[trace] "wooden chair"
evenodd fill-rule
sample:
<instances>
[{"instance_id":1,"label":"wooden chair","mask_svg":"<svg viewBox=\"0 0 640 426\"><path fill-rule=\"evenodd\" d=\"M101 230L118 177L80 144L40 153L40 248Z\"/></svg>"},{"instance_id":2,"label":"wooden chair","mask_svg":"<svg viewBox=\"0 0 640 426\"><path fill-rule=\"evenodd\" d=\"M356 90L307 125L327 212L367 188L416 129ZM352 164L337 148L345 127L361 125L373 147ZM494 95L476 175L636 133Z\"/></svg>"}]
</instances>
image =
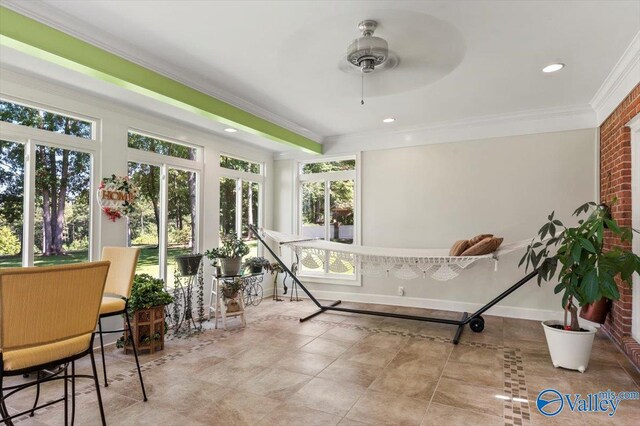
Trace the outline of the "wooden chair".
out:
<instances>
[{"instance_id":1,"label":"wooden chair","mask_svg":"<svg viewBox=\"0 0 640 426\"><path fill-rule=\"evenodd\" d=\"M98 326L100 340L104 379L104 386L108 387L107 373L104 352L103 333L109 333L124 332L125 329L102 331L101 319L113 316L124 315L130 336L139 378L142 390L144 401L147 401L146 391L144 385L137 353L136 344L134 340L128 313L128 301L131 295L135 271L140 252L140 248L114 247L104 247L102 253L102 260L111 261L111 266L108 274L101 305Z\"/></svg>"},{"instance_id":2,"label":"wooden chair","mask_svg":"<svg viewBox=\"0 0 640 426\"><path fill-rule=\"evenodd\" d=\"M0 413L6 425L13 425L12 419L62 401L64 401L65 426L68 424L68 385L71 381L71 424L75 416L75 378L90 378L94 380L102 424L106 424L97 375L92 343L109 266L109 261L45 267L13 268L0 269ZM36 399L33 408L16 414L9 413L6 400L18 392L37 385ZM64 397L37 406L41 383L64 379ZM93 375L75 375L75 360L82 358L90 354ZM4 377L26 375L36 372L36 379L20 384L5 386ZM72 370L70 376L68 370L69 364Z\"/></svg>"}]
</instances>

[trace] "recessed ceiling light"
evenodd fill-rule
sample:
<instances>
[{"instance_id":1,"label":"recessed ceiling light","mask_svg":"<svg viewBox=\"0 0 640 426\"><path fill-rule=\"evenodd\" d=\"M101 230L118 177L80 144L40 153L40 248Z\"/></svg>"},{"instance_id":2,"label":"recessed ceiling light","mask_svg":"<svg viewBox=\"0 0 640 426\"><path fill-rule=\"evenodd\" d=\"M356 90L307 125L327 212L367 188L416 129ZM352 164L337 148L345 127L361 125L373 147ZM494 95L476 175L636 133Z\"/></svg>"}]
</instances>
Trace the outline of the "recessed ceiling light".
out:
<instances>
[{"instance_id":1,"label":"recessed ceiling light","mask_svg":"<svg viewBox=\"0 0 640 426\"><path fill-rule=\"evenodd\" d=\"M233 133L237 132L237 129L231 128L225 128L224 131L229 133Z\"/></svg>"},{"instance_id":2,"label":"recessed ceiling light","mask_svg":"<svg viewBox=\"0 0 640 426\"><path fill-rule=\"evenodd\" d=\"M391 123L395 122L395 118L389 117L390 118L386 118L382 120L385 123Z\"/></svg>"},{"instance_id":3,"label":"recessed ceiling light","mask_svg":"<svg viewBox=\"0 0 640 426\"><path fill-rule=\"evenodd\" d=\"M561 70L565 65L561 63L553 63L555 64L551 64L543 68L542 71L545 73L552 73Z\"/></svg>"}]
</instances>

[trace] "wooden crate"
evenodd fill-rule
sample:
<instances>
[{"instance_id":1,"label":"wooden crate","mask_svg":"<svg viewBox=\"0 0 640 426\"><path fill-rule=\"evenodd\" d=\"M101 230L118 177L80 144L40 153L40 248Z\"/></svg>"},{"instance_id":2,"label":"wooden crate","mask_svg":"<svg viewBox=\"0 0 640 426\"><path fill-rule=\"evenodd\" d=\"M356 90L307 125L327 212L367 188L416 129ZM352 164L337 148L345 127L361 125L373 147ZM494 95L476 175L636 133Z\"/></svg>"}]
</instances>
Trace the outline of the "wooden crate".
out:
<instances>
[{"instance_id":1,"label":"wooden crate","mask_svg":"<svg viewBox=\"0 0 640 426\"><path fill-rule=\"evenodd\" d=\"M135 340L138 353L148 353L152 354L164 348L165 320L164 306L160 306L149 309L137 310L130 319L131 323L132 333ZM124 348L126 354L133 353L133 349L130 343L127 343ZM129 342L129 336L129 332L125 330L125 342ZM159 333L159 339L157 340L153 337Z\"/></svg>"}]
</instances>

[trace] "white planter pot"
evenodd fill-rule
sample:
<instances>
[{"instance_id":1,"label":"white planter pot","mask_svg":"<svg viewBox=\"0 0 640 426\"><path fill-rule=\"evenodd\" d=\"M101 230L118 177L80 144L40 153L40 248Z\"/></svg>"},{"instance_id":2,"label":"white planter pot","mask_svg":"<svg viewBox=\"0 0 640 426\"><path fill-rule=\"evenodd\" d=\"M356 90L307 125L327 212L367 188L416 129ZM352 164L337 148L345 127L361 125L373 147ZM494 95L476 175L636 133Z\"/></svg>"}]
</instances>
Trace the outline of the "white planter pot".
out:
<instances>
[{"instance_id":1,"label":"white planter pot","mask_svg":"<svg viewBox=\"0 0 640 426\"><path fill-rule=\"evenodd\" d=\"M574 370L578 370L582 373L587 369L589 361L594 338L597 331L595 327L584 325L580 327L589 331L569 331L553 328L552 325L564 325L559 321L550 320L542 322L549 350L554 367L561 367Z\"/></svg>"}]
</instances>

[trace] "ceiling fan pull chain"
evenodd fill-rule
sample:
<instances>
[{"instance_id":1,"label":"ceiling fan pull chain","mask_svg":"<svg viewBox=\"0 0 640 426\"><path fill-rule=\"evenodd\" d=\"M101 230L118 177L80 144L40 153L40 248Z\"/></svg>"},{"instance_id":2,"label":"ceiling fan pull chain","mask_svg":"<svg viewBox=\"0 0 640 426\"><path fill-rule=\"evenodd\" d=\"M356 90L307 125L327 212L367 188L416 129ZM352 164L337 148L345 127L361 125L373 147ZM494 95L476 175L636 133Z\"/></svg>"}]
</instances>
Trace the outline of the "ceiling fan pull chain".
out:
<instances>
[{"instance_id":1,"label":"ceiling fan pull chain","mask_svg":"<svg viewBox=\"0 0 640 426\"><path fill-rule=\"evenodd\" d=\"M361 75L361 105L364 105L364 72L362 72Z\"/></svg>"}]
</instances>

